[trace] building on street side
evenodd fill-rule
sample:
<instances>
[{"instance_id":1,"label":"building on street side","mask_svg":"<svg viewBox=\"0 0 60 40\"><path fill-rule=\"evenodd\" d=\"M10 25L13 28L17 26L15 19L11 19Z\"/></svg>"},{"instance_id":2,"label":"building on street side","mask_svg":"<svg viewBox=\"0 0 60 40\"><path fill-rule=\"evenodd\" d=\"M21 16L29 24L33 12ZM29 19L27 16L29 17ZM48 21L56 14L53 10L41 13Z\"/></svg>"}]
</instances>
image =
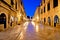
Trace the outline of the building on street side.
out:
<instances>
[{"instance_id":1,"label":"building on street side","mask_svg":"<svg viewBox=\"0 0 60 40\"><path fill-rule=\"evenodd\" d=\"M23 18L26 18L26 14L24 10L24 6L23 5L22 0L20 1L22 2L18 1L19 6L18 4L18 13L17 14L18 22L17 22L19 25L24 22L25 19Z\"/></svg>"},{"instance_id":2,"label":"building on street side","mask_svg":"<svg viewBox=\"0 0 60 40\"><path fill-rule=\"evenodd\" d=\"M21 5L22 1L20 0L0 0L0 27L1 25L0 29L3 30L5 30L11 27L13 27L17 25L18 23L18 18L22 15L20 15L20 14L24 14L21 12L22 8L20 8L24 6ZM19 16L19 17L17 17L18 15L19 14ZM23 9L23 10L24 10L25 9Z\"/></svg>"},{"instance_id":3,"label":"building on street side","mask_svg":"<svg viewBox=\"0 0 60 40\"><path fill-rule=\"evenodd\" d=\"M40 21L44 24L49 25L55 27L59 27L60 25L60 0L42 0L41 4L40 5Z\"/></svg>"},{"instance_id":4,"label":"building on street side","mask_svg":"<svg viewBox=\"0 0 60 40\"><path fill-rule=\"evenodd\" d=\"M38 22L40 22L40 7L39 5L36 9L33 19L33 21Z\"/></svg>"}]
</instances>

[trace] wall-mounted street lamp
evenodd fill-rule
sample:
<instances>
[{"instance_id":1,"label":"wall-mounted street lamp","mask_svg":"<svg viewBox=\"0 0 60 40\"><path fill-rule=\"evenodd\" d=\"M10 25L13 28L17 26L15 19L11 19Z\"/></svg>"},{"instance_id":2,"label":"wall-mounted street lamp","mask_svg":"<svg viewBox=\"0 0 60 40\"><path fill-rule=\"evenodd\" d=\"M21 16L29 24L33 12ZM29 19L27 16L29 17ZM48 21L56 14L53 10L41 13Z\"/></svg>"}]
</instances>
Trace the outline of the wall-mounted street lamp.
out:
<instances>
[{"instance_id":1,"label":"wall-mounted street lamp","mask_svg":"<svg viewBox=\"0 0 60 40\"><path fill-rule=\"evenodd\" d=\"M22 16L22 13L19 13L20 16Z\"/></svg>"},{"instance_id":2,"label":"wall-mounted street lamp","mask_svg":"<svg viewBox=\"0 0 60 40\"><path fill-rule=\"evenodd\" d=\"M37 14L37 16L37 21L39 18Z\"/></svg>"}]
</instances>

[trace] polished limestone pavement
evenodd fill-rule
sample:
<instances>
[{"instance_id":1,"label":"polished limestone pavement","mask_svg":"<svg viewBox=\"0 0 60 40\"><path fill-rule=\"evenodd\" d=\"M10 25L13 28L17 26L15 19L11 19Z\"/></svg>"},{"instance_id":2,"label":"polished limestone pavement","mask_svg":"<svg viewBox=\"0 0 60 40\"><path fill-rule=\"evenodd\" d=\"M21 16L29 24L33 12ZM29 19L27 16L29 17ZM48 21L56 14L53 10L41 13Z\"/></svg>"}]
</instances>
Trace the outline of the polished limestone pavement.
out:
<instances>
[{"instance_id":1,"label":"polished limestone pavement","mask_svg":"<svg viewBox=\"0 0 60 40\"><path fill-rule=\"evenodd\" d=\"M57 29L53 27L41 24L42 23L30 22L28 21L20 25L15 26L14 28L11 28L5 31L1 32L0 33L0 40L60 40L60 29Z\"/></svg>"},{"instance_id":2,"label":"polished limestone pavement","mask_svg":"<svg viewBox=\"0 0 60 40\"><path fill-rule=\"evenodd\" d=\"M33 22L29 22L27 26L25 26L26 28L22 31L20 36L19 39L20 40L60 40L60 29L58 30L53 27L43 25L43 24Z\"/></svg>"}]
</instances>

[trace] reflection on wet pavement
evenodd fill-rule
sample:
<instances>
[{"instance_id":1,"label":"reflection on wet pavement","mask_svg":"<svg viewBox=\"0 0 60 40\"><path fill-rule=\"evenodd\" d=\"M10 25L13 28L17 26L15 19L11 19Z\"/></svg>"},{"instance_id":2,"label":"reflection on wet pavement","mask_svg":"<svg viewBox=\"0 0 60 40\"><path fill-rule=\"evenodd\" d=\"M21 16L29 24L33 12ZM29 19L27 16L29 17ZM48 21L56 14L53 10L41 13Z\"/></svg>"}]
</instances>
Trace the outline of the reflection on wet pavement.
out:
<instances>
[{"instance_id":1,"label":"reflection on wet pavement","mask_svg":"<svg viewBox=\"0 0 60 40\"><path fill-rule=\"evenodd\" d=\"M25 24L26 29L23 30L20 35L20 39L18 40L60 40L60 30L57 30L53 28L48 26L44 26L43 24L31 22L27 24L27 27Z\"/></svg>"}]
</instances>

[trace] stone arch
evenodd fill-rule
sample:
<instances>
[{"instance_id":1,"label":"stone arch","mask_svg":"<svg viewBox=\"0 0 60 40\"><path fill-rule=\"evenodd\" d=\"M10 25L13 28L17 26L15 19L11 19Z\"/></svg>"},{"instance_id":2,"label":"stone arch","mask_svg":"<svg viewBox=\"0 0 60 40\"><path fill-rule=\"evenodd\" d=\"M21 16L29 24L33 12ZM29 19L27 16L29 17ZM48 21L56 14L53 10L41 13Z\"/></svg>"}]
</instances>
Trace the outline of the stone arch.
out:
<instances>
[{"instance_id":1,"label":"stone arch","mask_svg":"<svg viewBox=\"0 0 60 40\"><path fill-rule=\"evenodd\" d=\"M46 18L44 18L44 25L46 22Z\"/></svg>"},{"instance_id":2,"label":"stone arch","mask_svg":"<svg viewBox=\"0 0 60 40\"><path fill-rule=\"evenodd\" d=\"M51 21L50 17L48 17L48 21L49 25L51 25Z\"/></svg>"},{"instance_id":3,"label":"stone arch","mask_svg":"<svg viewBox=\"0 0 60 40\"><path fill-rule=\"evenodd\" d=\"M4 24L4 28L6 28L6 15L3 13L1 13L0 16L0 24Z\"/></svg>"},{"instance_id":4,"label":"stone arch","mask_svg":"<svg viewBox=\"0 0 60 40\"><path fill-rule=\"evenodd\" d=\"M56 25L59 21L59 19L58 15L55 15L54 18L54 27L56 27Z\"/></svg>"}]
</instances>

